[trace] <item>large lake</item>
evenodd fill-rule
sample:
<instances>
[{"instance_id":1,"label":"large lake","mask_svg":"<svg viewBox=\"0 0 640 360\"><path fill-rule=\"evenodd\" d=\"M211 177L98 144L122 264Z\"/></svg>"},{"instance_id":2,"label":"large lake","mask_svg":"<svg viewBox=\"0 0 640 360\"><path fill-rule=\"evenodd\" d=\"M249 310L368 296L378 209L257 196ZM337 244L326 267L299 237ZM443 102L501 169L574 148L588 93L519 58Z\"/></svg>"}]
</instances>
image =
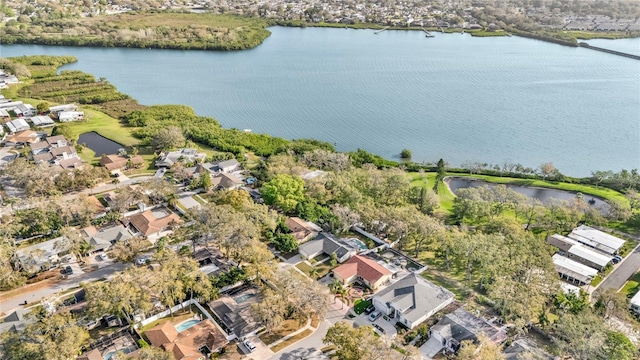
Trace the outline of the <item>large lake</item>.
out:
<instances>
[{"instance_id":1,"label":"large lake","mask_svg":"<svg viewBox=\"0 0 640 360\"><path fill-rule=\"evenodd\" d=\"M518 37L478 38L457 34L440 34L427 39L421 31L386 31L376 35L370 30L276 28L261 46L248 51L220 52L135 49L53 47L25 45L1 46L0 55L48 54L75 55L80 61L64 68L83 70L108 79L121 90L145 104L189 104L200 114L216 117L224 126L263 132L288 138L316 138L335 143L340 151L362 148L392 159L404 148L412 149L414 160L435 162L441 157L453 167L468 161L495 163L512 162L535 168L543 162L553 162L562 173L575 176L587 176L594 170L616 170L640 167L640 61L580 48L572 48ZM618 49L640 49L640 39L609 40L590 40L590 44Z\"/></svg>"}]
</instances>

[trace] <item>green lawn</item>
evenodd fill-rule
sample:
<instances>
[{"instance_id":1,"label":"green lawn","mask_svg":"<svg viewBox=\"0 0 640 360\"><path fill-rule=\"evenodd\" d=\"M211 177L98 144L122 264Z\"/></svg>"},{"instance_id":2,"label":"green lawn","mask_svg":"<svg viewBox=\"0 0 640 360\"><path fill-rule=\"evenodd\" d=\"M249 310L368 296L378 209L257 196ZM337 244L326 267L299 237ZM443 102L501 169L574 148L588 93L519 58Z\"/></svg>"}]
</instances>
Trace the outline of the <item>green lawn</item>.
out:
<instances>
[{"instance_id":1,"label":"green lawn","mask_svg":"<svg viewBox=\"0 0 640 360\"><path fill-rule=\"evenodd\" d=\"M636 274L632 277L631 277L620 291L621 293L625 294L627 298L630 298L634 296L640 289L640 272Z\"/></svg>"},{"instance_id":2,"label":"green lawn","mask_svg":"<svg viewBox=\"0 0 640 360\"><path fill-rule=\"evenodd\" d=\"M316 265L315 267L318 271L318 273L317 278L321 278L328 274L332 268L327 262ZM310 276L311 270L312 270L312 266L308 264L309 263L303 261L297 264L296 267L303 272L309 276Z\"/></svg>"},{"instance_id":3,"label":"green lawn","mask_svg":"<svg viewBox=\"0 0 640 360\"><path fill-rule=\"evenodd\" d=\"M440 201L440 209L436 210L445 212L449 215L453 210L453 203L455 196L448 188L445 184L440 184L438 188L438 194ZM411 186L426 187L433 190L435 183L435 179L437 174L434 172L428 172L423 174L417 173L411 173L409 174Z\"/></svg>"},{"instance_id":4,"label":"green lawn","mask_svg":"<svg viewBox=\"0 0 640 360\"><path fill-rule=\"evenodd\" d=\"M86 121L68 123L70 130L77 136L84 133L93 131L122 145L129 147L137 145L140 143L139 139L134 138L131 134L131 128L126 128L119 120L93 109L80 107L85 113Z\"/></svg>"},{"instance_id":5,"label":"green lawn","mask_svg":"<svg viewBox=\"0 0 640 360\"><path fill-rule=\"evenodd\" d=\"M366 308L370 305L371 305L371 301L369 300L368 300L357 299L354 304L354 312L359 315L363 313Z\"/></svg>"}]
</instances>

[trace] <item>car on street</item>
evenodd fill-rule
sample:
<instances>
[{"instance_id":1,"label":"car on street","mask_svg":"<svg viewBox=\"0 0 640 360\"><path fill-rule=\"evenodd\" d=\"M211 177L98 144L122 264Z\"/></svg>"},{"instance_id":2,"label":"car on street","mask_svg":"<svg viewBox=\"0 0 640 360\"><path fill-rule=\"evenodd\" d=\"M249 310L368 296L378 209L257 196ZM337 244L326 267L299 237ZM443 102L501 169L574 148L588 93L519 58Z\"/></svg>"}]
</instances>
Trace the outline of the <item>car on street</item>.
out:
<instances>
[{"instance_id":1,"label":"car on street","mask_svg":"<svg viewBox=\"0 0 640 360\"><path fill-rule=\"evenodd\" d=\"M242 342L245 347L249 352L253 352L256 348L256 347L250 340L246 339L245 338Z\"/></svg>"},{"instance_id":2,"label":"car on street","mask_svg":"<svg viewBox=\"0 0 640 360\"><path fill-rule=\"evenodd\" d=\"M73 268L72 270L71 266L66 266L66 267L62 269L61 273L64 275L69 275L73 274Z\"/></svg>"},{"instance_id":3,"label":"car on street","mask_svg":"<svg viewBox=\"0 0 640 360\"><path fill-rule=\"evenodd\" d=\"M382 314L380 311L377 310L373 312L368 316L369 321L373 322L374 321L378 319Z\"/></svg>"}]
</instances>

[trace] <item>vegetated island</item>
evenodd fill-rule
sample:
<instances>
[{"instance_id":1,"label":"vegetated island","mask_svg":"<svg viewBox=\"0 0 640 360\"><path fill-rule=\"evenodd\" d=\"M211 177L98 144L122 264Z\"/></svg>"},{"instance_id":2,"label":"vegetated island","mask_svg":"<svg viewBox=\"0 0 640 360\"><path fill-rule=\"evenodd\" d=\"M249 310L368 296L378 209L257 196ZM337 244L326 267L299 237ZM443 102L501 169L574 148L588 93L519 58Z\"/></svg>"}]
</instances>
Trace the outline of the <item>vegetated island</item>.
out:
<instances>
[{"instance_id":1,"label":"vegetated island","mask_svg":"<svg viewBox=\"0 0 640 360\"><path fill-rule=\"evenodd\" d=\"M259 45L271 34L267 27L275 25L289 27L326 27L383 30L409 30L450 33L466 33L478 37L509 36L513 35L547 41L567 46L578 46L578 39L606 38L610 39L640 36L638 32L600 32L541 30L524 31L510 26L499 28L494 27L469 29L396 25L390 26L367 22L351 23L313 22L302 20L267 19L234 15L206 13L196 13L173 10L151 10L149 11L131 11L117 14L45 19L20 17L23 21L9 20L0 29L0 36L4 44L29 44L71 46L147 48L190 50L212 50L225 51L250 49Z\"/></svg>"}]
</instances>

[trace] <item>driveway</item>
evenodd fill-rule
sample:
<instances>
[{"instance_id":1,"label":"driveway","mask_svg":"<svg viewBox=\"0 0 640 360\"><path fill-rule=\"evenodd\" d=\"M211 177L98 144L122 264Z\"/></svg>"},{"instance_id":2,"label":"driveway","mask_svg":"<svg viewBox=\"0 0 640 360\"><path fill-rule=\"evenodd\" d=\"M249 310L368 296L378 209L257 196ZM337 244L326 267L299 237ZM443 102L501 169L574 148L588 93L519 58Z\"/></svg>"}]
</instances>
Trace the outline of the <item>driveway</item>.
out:
<instances>
[{"instance_id":1,"label":"driveway","mask_svg":"<svg viewBox=\"0 0 640 360\"><path fill-rule=\"evenodd\" d=\"M640 270L640 246L638 246L620 263L614 271L610 273L598 287L604 289L613 288L617 290L624 286L627 280Z\"/></svg>"},{"instance_id":2,"label":"driveway","mask_svg":"<svg viewBox=\"0 0 640 360\"><path fill-rule=\"evenodd\" d=\"M420 353L423 360L429 360L433 358L443 347L442 343L437 339L432 337L424 344L419 348Z\"/></svg>"},{"instance_id":3,"label":"driveway","mask_svg":"<svg viewBox=\"0 0 640 360\"><path fill-rule=\"evenodd\" d=\"M394 325L394 320L385 320L383 315L381 316L373 322L369 321L368 316L364 313L354 318L354 326L372 326L379 335L383 335L392 338L397 335L397 331Z\"/></svg>"},{"instance_id":4,"label":"driveway","mask_svg":"<svg viewBox=\"0 0 640 360\"><path fill-rule=\"evenodd\" d=\"M257 335L249 335L245 337L254 344L256 348L252 353L240 342L238 346L247 356L249 358L258 360L265 359L269 358L273 353L260 339Z\"/></svg>"},{"instance_id":5,"label":"driveway","mask_svg":"<svg viewBox=\"0 0 640 360\"><path fill-rule=\"evenodd\" d=\"M191 196L186 196L184 197L180 197L178 200L179 204L184 208L189 209L193 208L198 209L201 207L199 203Z\"/></svg>"}]
</instances>

